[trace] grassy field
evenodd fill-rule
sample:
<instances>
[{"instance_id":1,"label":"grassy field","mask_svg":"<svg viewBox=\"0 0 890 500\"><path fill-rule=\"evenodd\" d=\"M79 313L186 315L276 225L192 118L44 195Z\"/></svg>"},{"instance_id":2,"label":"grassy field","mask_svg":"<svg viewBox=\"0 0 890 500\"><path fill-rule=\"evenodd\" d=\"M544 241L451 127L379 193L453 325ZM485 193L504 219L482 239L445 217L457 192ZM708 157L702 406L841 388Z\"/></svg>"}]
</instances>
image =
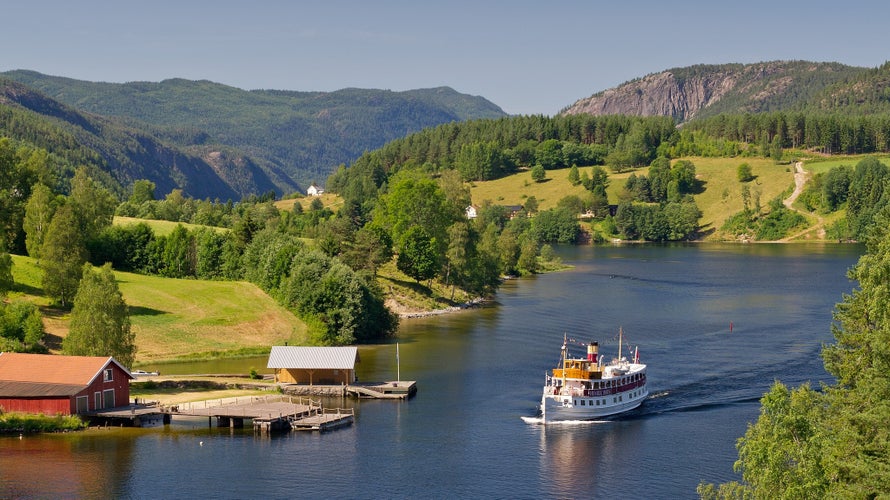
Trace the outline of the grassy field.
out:
<instances>
[{"instance_id":1,"label":"grassy field","mask_svg":"<svg viewBox=\"0 0 890 500\"><path fill-rule=\"evenodd\" d=\"M338 208L342 203L342 198L334 194L323 193L323 194L317 197L308 196L300 198L279 200L273 203L280 210L292 210L293 206L298 203L301 204L304 211L308 210L311 204L314 199L319 199L324 207L329 208L336 212Z\"/></svg>"},{"instance_id":2,"label":"grassy field","mask_svg":"<svg viewBox=\"0 0 890 500\"><path fill-rule=\"evenodd\" d=\"M777 165L769 159L755 158L696 158L686 158L695 164L697 177L703 184L704 191L694 197L703 214L701 224L705 230L718 229L730 215L744 209L741 194L742 185L737 178L737 166L748 162L756 179L748 183L753 200L755 193L759 193L761 205L766 206L770 200L793 188L793 167L789 165ZM581 195L585 192L583 186L572 186L568 179L569 169L548 170L546 181L539 183L532 182L530 172L521 172L505 178L471 184L471 196L474 204L481 205L486 199L497 205L522 205L529 196L535 196L542 211L554 207L560 199L569 195ZM626 180L632 173L648 175L648 168L641 168L634 171L609 175L610 183L607 190L610 203L616 204ZM578 170L590 174L592 167L586 167ZM719 238L719 232L715 231L711 238Z\"/></svg>"},{"instance_id":3,"label":"grassy field","mask_svg":"<svg viewBox=\"0 0 890 500\"><path fill-rule=\"evenodd\" d=\"M254 285L246 282L183 280L116 272L119 287L130 309L132 328L136 335L137 363L191 357L207 357L217 354L250 354L265 353L271 345L287 342L295 346L306 341L306 325ZM13 273L17 288L10 298L23 297L38 304L44 316L46 330L50 335L50 347L58 349L62 338L68 334L69 312L50 307L40 287L40 272L33 259L14 255Z\"/></svg>"},{"instance_id":4,"label":"grassy field","mask_svg":"<svg viewBox=\"0 0 890 500\"><path fill-rule=\"evenodd\" d=\"M133 225L143 222L150 226L156 236L167 236L180 224L190 231L200 228L208 227L218 232L226 232L230 229L217 227L177 222L162 220L154 220L119 216L115 216L113 220L113 224L122 226Z\"/></svg>"},{"instance_id":5,"label":"grassy field","mask_svg":"<svg viewBox=\"0 0 890 500\"><path fill-rule=\"evenodd\" d=\"M738 181L737 168L741 163L749 163L755 179L747 183L751 197L751 204L755 204L755 197L759 195L761 206L767 206L768 202L778 196L787 196L794 190L793 165L784 164L776 165L772 160L759 158L687 158L695 164L697 177L704 185L704 191L694 197L703 214L700 223L704 231L714 230L706 239L720 239L724 237L719 230L728 217L743 210L742 188L743 184Z\"/></svg>"},{"instance_id":6,"label":"grassy field","mask_svg":"<svg viewBox=\"0 0 890 500\"><path fill-rule=\"evenodd\" d=\"M823 173L828 171L833 168L843 165L854 166L868 155L852 155L850 156L824 158L819 158L811 160L805 162L805 168L814 174ZM869 155L878 157L882 163L890 166L890 156Z\"/></svg>"}]
</instances>

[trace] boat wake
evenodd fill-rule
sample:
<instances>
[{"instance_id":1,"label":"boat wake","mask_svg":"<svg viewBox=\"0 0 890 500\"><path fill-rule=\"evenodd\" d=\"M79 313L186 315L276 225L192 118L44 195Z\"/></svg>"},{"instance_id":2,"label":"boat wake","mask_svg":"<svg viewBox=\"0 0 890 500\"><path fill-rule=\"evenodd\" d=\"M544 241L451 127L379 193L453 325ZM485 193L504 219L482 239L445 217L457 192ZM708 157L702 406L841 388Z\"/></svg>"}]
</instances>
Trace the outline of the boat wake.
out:
<instances>
[{"instance_id":1,"label":"boat wake","mask_svg":"<svg viewBox=\"0 0 890 500\"><path fill-rule=\"evenodd\" d=\"M608 423L612 421L608 420L573 420L545 421L545 419L538 417L521 416L521 419L526 423L532 425L546 425L550 426L555 425L565 426L580 425L587 425Z\"/></svg>"}]
</instances>

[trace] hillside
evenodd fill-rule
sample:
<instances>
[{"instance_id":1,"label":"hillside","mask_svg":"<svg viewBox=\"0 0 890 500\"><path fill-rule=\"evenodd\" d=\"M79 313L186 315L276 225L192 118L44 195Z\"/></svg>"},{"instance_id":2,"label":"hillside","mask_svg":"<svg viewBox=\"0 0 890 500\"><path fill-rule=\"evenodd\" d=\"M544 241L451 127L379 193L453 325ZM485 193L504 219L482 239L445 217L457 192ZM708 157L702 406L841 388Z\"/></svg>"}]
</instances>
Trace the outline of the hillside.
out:
<instances>
[{"instance_id":1,"label":"hillside","mask_svg":"<svg viewBox=\"0 0 890 500\"><path fill-rule=\"evenodd\" d=\"M755 178L749 187L764 205L770 200L786 193L793 184L793 174L787 165L777 165L768 159L754 158L712 158L691 157L683 159L692 161L696 168L697 177L703 184L704 190L693 197L703 214L700 223L703 232L702 239L706 241L721 241L732 237L719 230L731 215L743 210L742 185L737 178L737 166L742 163L749 163ZM502 205L523 205L529 197L535 197L540 211L554 208L563 197L571 195L582 196L585 192L583 186L571 184L568 179L569 168L547 171L547 182L538 183L532 182L530 172L524 171L492 181L479 181L472 183L471 191L472 203L480 205L487 201ZM621 173L610 173L607 193L611 203L616 204L620 198L627 178L632 174L639 176L648 174L648 166ZM585 167L579 171L590 174L590 167Z\"/></svg>"},{"instance_id":2,"label":"hillside","mask_svg":"<svg viewBox=\"0 0 890 500\"><path fill-rule=\"evenodd\" d=\"M596 115L621 114L640 116L669 116L680 122L725 113L751 113L808 108L819 102L829 102L822 95L829 88L834 89L834 95L848 95L847 89L863 84L863 76L871 70L834 63L821 63L802 61L774 61L749 64L700 65L670 69L634 80L577 101L563 110L561 114L575 114L584 113ZM835 99L821 109L837 111L842 104L842 99Z\"/></svg>"},{"instance_id":3,"label":"hillside","mask_svg":"<svg viewBox=\"0 0 890 500\"><path fill-rule=\"evenodd\" d=\"M137 363L193 356L207 356L215 353L264 352L272 345L287 342L298 344L306 341L306 325L253 284L240 281L212 281L174 279L120 272L115 272L122 294L130 309L130 316L138 350L136 355ZM68 331L69 314L49 306L40 286L41 272L32 258L13 256L13 275L17 285L10 298L24 297L40 305L49 339L48 343L52 349L59 349Z\"/></svg>"},{"instance_id":4,"label":"hillside","mask_svg":"<svg viewBox=\"0 0 890 500\"><path fill-rule=\"evenodd\" d=\"M129 126L117 120L86 113L53 99L20 83L0 77L0 136L6 136L26 145L47 150L53 157L52 163L58 175L64 178L80 165L90 166L91 174L119 195L124 195L132 182L137 179L149 179L157 185L156 193L161 196L179 187L192 197L201 198L239 199L248 194L280 189L281 181L275 182L248 158L231 151L205 150L202 154L190 154L141 129ZM285 186L297 187L295 184L285 182Z\"/></svg>"},{"instance_id":5,"label":"hillside","mask_svg":"<svg viewBox=\"0 0 890 500\"><path fill-rule=\"evenodd\" d=\"M446 87L399 92L350 88L331 92L304 92L273 90L244 90L208 81L173 79L157 82L133 82L122 84L83 81L46 75L30 71L17 70L0 74L33 88L78 110L117 118L139 128L146 128L166 141L206 160L215 152L228 148L248 158L274 182L279 193L293 190L291 182L304 189L312 182L322 183L339 164L351 162L365 151L376 149L389 141L437 124L480 118L498 118L506 115L500 108L481 97L465 95Z\"/></svg>"}]
</instances>

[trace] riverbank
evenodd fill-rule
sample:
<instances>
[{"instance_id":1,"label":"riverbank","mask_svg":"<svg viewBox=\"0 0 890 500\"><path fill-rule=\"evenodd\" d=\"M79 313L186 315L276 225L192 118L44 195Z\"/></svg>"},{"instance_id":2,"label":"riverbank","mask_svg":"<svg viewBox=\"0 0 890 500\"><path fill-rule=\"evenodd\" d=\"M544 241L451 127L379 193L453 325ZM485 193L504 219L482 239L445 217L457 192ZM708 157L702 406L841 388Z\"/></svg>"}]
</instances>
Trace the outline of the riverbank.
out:
<instances>
[{"instance_id":1,"label":"riverbank","mask_svg":"<svg viewBox=\"0 0 890 500\"><path fill-rule=\"evenodd\" d=\"M40 414L28 414L11 412L9 413L0 413L0 434L24 434L75 431L85 429L88 424L76 416L65 416L61 415L51 416Z\"/></svg>"}]
</instances>

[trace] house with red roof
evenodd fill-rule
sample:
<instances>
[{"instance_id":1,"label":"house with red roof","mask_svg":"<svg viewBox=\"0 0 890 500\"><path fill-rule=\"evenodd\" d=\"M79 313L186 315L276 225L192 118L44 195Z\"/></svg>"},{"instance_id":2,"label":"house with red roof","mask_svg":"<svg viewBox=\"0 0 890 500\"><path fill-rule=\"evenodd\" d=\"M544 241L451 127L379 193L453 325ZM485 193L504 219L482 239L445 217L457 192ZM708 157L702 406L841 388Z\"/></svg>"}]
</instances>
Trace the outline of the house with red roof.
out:
<instances>
[{"instance_id":1,"label":"house with red roof","mask_svg":"<svg viewBox=\"0 0 890 500\"><path fill-rule=\"evenodd\" d=\"M129 382L133 377L128 370L112 357L91 357L12 353L0 353L0 410L7 412L42 413L48 415L83 414L104 409L129 405Z\"/></svg>"}]
</instances>

